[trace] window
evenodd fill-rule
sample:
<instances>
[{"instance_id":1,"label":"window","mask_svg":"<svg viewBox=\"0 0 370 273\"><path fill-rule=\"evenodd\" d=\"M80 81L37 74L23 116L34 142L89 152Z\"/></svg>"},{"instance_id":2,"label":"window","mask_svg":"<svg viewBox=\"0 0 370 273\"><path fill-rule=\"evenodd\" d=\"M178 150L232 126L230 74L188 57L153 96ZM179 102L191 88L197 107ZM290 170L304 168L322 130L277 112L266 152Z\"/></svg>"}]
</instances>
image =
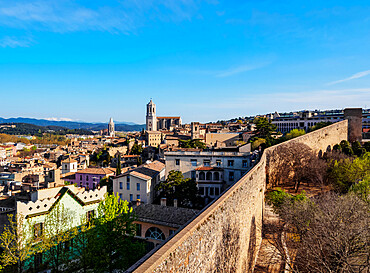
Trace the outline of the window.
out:
<instances>
[{"instance_id":1,"label":"window","mask_svg":"<svg viewBox=\"0 0 370 273\"><path fill-rule=\"evenodd\" d=\"M165 240L165 236L164 234L159 228L155 227L151 227L146 231L145 236L147 238L149 238L157 240Z\"/></svg>"},{"instance_id":2,"label":"window","mask_svg":"<svg viewBox=\"0 0 370 273\"><path fill-rule=\"evenodd\" d=\"M191 165L196 167L197 165L197 160L195 159L191 159Z\"/></svg>"},{"instance_id":3,"label":"window","mask_svg":"<svg viewBox=\"0 0 370 273\"><path fill-rule=\"evenodd\" d=\"M210 160L204 160L204 165L205 167L209 167L210 165Z\"/></svg>"},{"instance_id":4,"label":"window","mask_svg":"<svg viewBox=\"0 0 370 273\"><path fill-rule=\"evenodd\" d=\"M220 193L220 189L219 188L215 188L215 194L217 197Z\"/></svg>"},{"instance_id":5,"label":"window","mask_svg":"<svg viewBox=\"0 0 370 273\"><path fill-rule=\"evenodd\" d=\"M204 195L204 187L199 187L199 193L200 195Z\"/></svg>"},{"instance_id":6,"label":"window","mask_svg":"<svg viewBox=\"0 0 370 273\"><path fill-rule=\"evenodd\" d=\"M141 199L139 194L138 196L137 194L137 200L140 200Z\"/></svg>"},{"instance_id":7,"label":"window","mask_svg":"<svg viewBox=\"0 0 370 273\"><path fill-rule=\"evenodd\" d=\"M216 166L219 167L221 166L221 160L216 160Z\"/></svg>"},{"instance_id":8,"label":"window","mask_svg":"<svg viewBox=\"0 0 370 273\"><path fill-rule=\"evenodd\" d=\"M196 179L196 171L191 171L191 177L192 179Z\"/></svg>"},{"instance_id":9,"label":"window","mask_svg":"<svg viewBox=\"0 0 370 273\"><path fill-rule=\"evenodd\" d=\"M243 160L242 163L242 167L244 168L248 167L248 161L247 160Z\"/></svg>"},{"instance_id":10,"label":"window","mask_svg":"<svg viewBox=\"0 0 370 273\"><path fill-rule=\"evenodd\" d=\"M215 181L219 181L220 180L220 176L218 172L214 172L213 176L213 180Z\"/></svg>"},{"instance_id":11,"label":"window","mask_svg":"<svg viewBox=\"0 0 370 273\"><path fill-rule=\"evenodd\" d=\"M178 167L180 164L180 159L175 159L175 163Z\"/></svg>"},{"instance_id":12,"label":"window","mask_svg":"<svg viewBox=\"0 0 370 273\"><path fill-rule=\"evenodd\" d=\"M140 224L136 224L136 236L140 236L141 238L142 229L142 225Z\"/></svg>"},{"instance_id":13,"label":"window","mask_svg":"<svg viewBox=\"0 0 370 273\"><path fill-rule=\"evenodd\" d=\"M133 194L130 194L130 202L134 201L133 200Z\"/></svg>"},{"instance_id":14,"label":"window","mask_svg":"<svg viewBox=\"0 0 370 273\"><path fill-rule=\"evenodd\" d=\"M121 182L119 182L119 189L123 189L123 183Z\"/></svg>"},{"instance_id":15,"label":"window","mask_svg":"<svg viewBox=\"0 0 370 273\"><path fill-rule=\"evenodd\" d=\"M119 193L119 197L122 201L123 197L122 199L122 193Z\"/></svg>"},{"instance_id":16,"label":"window","mask_svg":"<svg viewBox=\"0 0 370 273\"><path fill-rule=\"evenodd\" d=\"M95 213L95 211L93 210L89 210L91 211L87 211L86 214L86 218L87 222L91 222L94 217Z\"/></svg>"},{"instance_id":17,"label":"window","mask_svg":"<svg viewBox=\"0 0 370 273\"><path fill-rule=\"evenodd\" d=\"M131 177L127 176L126 181L129 182L130 182L130 178Z\"/></svg>"},{"instance_id":18,"label":"window","mask_svg":"<svg viewBox=\"0 0 370 273\"><path fill-rule=\"evenodd\" d=\"M126 189L129 190L130 190L130 182L127 182L126 185Z\"/></svg>"},{"instance_id":19,"label":"window","mask_svg":"<svg viewBox=\"0 0 370 273\"><path fill-rule=\"evenodd\" d=\"M199 174L199 180L205 180L205 174L202 170Z\"/></svg>"},{"instance_id":20,"label":"window","mask_svg":"<svg viewBox=\"0 0 370 273\"><path fill-rule=\"evenodd\" d=\"M212 173L211 172L207 172L206 175L206 180L207 180L211 181L212 179Z\"/></svg>"},{"instance_id":21,"label":"window","mask_svg":"<svg viewBox=\"0 0 370 273\"><path fill-rule=\"evenodd\" d=\"M214 195L214 188L212 187L209 188L209 193L210 195Z\"/></svg>"},{"instance_id":22,"label":"window","mask_svg":"<svg viewBox=\"0 0 370 273\"><path fill-rule=\"evenodd\" d=\"M228 160L228 167L233 167L234 165L234 160Z\"/></svg>"},{"instance_id":23,"label":"window","mask_svg":"<svg viewBox=\"0 0 370 273\"><path fill-rule=\"evenodd\" d=\"M229 181L234 181L234 172L229 172Z\"/></svg>"},{"instance_id":24,"label":"window","mask_svg":"<svg viewBox=\"0 0 370 273\"><path fill-rule=\"evenodd\" d=\"M137 183L137 191L140 191L140 183Z\"/></svg>"},{"instance_id":25,"label":"window","mask_svg":"<svg viewBox=\"0 0 370 273\"><path fill-rule=\"evenodd\" d=\"M82 180L82 175L80 175L80 180Z\"/></svg>"},{"instance_id":26,"label":"window","mask_svg":"<svg viewBox=\"0 0 370 273\"><path fill-rule=\"evenodd\" d=\"M36 223L34 226L34 238L37 239L41 236L42 236L43 232L43 223Z\"/></svg>"},{"instance_id":27,"label":"window","mask_svg":"<svg viewBox=\"0 0 370 273\"><path fill-rule=\"evenodd\" d=\"M89 179L88 175L86 175L86 181L90 180Z\"/></svg>"}]
</instances>

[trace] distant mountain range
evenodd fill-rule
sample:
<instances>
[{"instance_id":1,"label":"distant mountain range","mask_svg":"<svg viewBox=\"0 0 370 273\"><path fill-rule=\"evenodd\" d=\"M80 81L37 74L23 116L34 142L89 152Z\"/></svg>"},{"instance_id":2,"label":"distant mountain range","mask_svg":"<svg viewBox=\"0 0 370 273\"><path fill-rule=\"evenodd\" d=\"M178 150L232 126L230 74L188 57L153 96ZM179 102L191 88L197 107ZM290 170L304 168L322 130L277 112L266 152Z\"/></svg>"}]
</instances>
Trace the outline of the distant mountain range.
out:
<instances>
[{"instance_id":1,"label":"distant mountain range","mask_svg":"<svg viewBox=\"0 0 370 273\"><path fill-rule=\"evenodd\" d=\"M63 121L51 120L42 119L26 118L21 117L15 118L8 118L8 119L0 117L0 123L24 123L36 125L41 126L57 126L64 127L70 129L84 129L88 130L97 131L108 128L108 123L92 123L72 121L61 120ZM146 126L143 124L137 124L129 122L123 123L125 122L116 122L115 127L115 131L141 131Z\"/></svg>"}]
</instances>

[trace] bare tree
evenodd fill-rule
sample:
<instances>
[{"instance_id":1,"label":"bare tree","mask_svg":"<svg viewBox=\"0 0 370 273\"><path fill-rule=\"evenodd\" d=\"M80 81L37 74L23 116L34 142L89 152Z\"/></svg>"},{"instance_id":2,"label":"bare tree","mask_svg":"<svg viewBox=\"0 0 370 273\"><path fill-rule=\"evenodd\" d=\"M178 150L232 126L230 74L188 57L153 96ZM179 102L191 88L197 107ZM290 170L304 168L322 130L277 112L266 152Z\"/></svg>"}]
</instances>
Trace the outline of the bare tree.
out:
<instances>
[{"instance_id":1,"label":"bare tree","mask_svg":"<svg viewBox=\"0 0 370 273\"><path fill-rule=\"evenodd\" d=\"M308 146L302 143L294 143L284 143L276 147L271 153L267 154L269 169L269 181L273 186L282 185L293 185L295 190L297 191L302 181L322 185L326 179L325 175L327 166L326 162L318 157Z\"/></svg>"},{"instance_id":2,"label":"bare tree","mask_svg":"<svg viewBox=\"0 0 370 273\"><path fill-rule=\"evenodd\" d=\"M288 201L279 209L279 213L283 221L283 225L279 226L275 233L275 237L271 239L271 243L276 246L285 261L290 261L288 270L291 272L320 272L325 273L338 272L369 272L370 268L370 215L368 206L354 194L348 194L344 196L339 196L332 193L327 193L313 199L294 203Z\"/></svg>"}]
</instances>

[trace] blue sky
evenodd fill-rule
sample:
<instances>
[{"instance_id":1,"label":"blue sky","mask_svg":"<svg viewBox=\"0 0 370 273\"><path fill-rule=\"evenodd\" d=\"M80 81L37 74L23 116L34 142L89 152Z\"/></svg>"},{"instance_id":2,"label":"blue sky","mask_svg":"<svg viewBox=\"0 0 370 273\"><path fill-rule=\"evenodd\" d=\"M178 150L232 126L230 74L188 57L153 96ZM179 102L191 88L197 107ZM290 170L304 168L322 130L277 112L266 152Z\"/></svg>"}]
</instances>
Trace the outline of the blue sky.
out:
<instances>
[{"instance_id":1,"label":"blue sky","mask_svg":"<svg viewBox=\"0 0 370 273\"><path fill-rule=\"evenodd\" d=\"M316 1L218 0L199 1L195 0L138 0L102 1L60 0L56 1L36 0L0 0L0 117L64 118L87 121L108 121L110 116L119 121L145 122L145 105L152 97L157 106L158 115L181 115L184 122L197 121L203 122L271 112L307 109L326 109L352 107L370 107L370 5L368 1Z\"/></svg>"}]
</instances>

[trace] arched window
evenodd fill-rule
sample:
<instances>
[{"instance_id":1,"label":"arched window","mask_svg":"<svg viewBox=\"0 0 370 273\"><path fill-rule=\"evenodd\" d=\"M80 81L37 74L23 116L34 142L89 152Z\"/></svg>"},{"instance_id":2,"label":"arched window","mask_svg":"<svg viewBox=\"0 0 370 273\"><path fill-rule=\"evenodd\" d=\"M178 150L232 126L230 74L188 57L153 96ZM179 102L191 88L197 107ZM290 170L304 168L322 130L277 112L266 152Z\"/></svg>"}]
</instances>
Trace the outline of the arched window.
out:
<instances>
[{"instance_id":1,"label":"arched window","mask_svg":"<svg viewBox=\"0 0 370 273\"><path fill-rule=\"evenodd\" d=\"M207 172L206 176L206 180L212 180L212 173L211 172Z\"/></svg>"},{"instance_id":2,"label":"arched window","mask_svg":"<svg viewBox=\"0 0 370 273\"><path fill-rule=\"evenodd\" d=\"M214 172L213 176L213 180L215 181L219 181L219 172Z\"/></svg>"},{"instance_id":3,"label":"arched window","mask_svg":"<svg viewBox=\"0 0 370 273\"><path fill-rule=\"evenodd\" d=\"M204 172L200 172L199 175L199 180L205 180L205 173Z\"/></svg>"},{"instance_id":4,"label":"arched window","mask_svg":"<svg viewBox=\"0 0 370 273\"><path fill-rule=\"evenodd\" d=\"M155 227L151 227L146 231L145 236L147 238L149 238L157 240L165 240L165 236L164 234L159 228Z\"/></svg>"}]
</instances>

